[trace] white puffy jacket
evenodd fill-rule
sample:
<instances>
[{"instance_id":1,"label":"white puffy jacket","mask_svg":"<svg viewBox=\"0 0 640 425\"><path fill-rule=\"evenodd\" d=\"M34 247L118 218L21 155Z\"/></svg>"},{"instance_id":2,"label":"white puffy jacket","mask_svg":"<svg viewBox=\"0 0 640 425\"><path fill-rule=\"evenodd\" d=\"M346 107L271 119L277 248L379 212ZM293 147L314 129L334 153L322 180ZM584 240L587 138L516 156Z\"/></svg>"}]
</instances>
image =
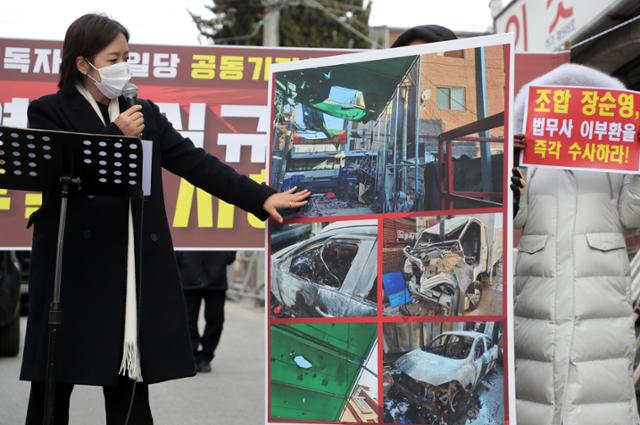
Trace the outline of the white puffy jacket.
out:
<instances>
[{"instance_id":1,"label":"white puffy jacket","mask_svg":"<svg viewBox=\"0 0 640 425\"><path fill-rule=\"evenodd\" d=\"M527 185L521 196L520 208L514 223L522 232L515 272L515 328L516 408L518 425L639 425L632 373L635 343L628 258L622 228L640 227L640 176L542 168L529 168L526 173ZM529 83L533 85L568 85L625 88L618 80L590 68L570 64L562 66ZM526 87L517 95L515 106L516 133L521 131Z\"/></svg>"}]
</instances>

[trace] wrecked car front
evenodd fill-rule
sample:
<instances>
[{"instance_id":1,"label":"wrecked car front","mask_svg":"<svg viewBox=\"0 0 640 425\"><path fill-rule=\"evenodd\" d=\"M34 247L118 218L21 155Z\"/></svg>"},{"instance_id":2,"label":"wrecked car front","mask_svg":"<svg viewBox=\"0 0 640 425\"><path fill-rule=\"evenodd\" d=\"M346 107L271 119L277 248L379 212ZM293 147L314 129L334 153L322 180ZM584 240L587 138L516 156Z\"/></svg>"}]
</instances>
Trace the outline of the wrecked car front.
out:
<instances>
[{"instance_id":1,"label":"wrecked car front","mask_svg":"<svg viewBox=\"0 0 640 425\"><path fill-rule=\"evenodd\" d=\"M416 349L400 357L394 364L396 377L395 384L402 394L412 402L423 406L427 406L438 411L455 410L455 406L464 393L473 386L474 370L468 359L453 359L426 352L421 349Z\"/></svg>"},{"instance_id":2,"label":"wrecked car front","mask_svg":"<svg viewBox=\"0 0 640 425\"><path fill-rule=\"evenodd\" d=\"M458 240L453 240L429 244L418 243L413 247L404 247L403 252L406 259L403 268L403 272L411 293L417 296L442 305L450 305L456 287L460 287L463 293L472 281L472 269L465 261L461 245Z\"/></svg>"}]
</instances>

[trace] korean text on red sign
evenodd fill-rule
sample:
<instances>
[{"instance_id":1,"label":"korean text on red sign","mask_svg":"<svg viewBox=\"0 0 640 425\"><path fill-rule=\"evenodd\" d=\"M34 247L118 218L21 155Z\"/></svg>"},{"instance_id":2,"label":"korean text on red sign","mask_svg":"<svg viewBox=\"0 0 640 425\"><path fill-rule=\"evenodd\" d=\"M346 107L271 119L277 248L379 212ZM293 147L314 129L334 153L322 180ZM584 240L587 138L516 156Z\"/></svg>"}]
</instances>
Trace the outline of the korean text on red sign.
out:
<instances>
[{"instance_id":1,"label":"korean text on red sign","mask_svg":"<svg viewBox=\"0 0 640 425\"><path fill-rule=\"evenodd\" d=\"M640 93L626 90L616 90L600 88L548 86L530 86L524 123L526 146L522 161L522 165L533 165L552 166L571 169L585 169L597 171L640 173L640 145L638 141L638 124L640 116Z\"/></svg>"}]
</instances>

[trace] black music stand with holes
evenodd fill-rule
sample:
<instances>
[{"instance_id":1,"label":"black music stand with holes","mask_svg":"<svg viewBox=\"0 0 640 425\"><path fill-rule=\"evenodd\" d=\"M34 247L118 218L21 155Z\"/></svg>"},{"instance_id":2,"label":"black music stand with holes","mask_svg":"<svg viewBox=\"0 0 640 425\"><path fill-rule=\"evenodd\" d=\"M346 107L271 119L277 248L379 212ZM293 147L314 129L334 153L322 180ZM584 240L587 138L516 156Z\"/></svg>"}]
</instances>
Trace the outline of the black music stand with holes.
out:
<instances>
[{"instance_id":1,"label":"black music stand with holes","mask_svg":"<svg viewBox=\"0 0 640 425\"><path fill-rule=\"evenodd\" d=\"M15 190L46 191L59 191L61 200L56 255L53 298L49 308L48 326L49 330L43 425L53 425L56 378L56 340L62 324L62 306L60 297L65 229L69 194L73 185L78 191L95 195L139 198L143 196L142 186L143 174L143 152L140 138L132 137L4 127L0 126L0 187Z\"/></svg>"}]
</instances>

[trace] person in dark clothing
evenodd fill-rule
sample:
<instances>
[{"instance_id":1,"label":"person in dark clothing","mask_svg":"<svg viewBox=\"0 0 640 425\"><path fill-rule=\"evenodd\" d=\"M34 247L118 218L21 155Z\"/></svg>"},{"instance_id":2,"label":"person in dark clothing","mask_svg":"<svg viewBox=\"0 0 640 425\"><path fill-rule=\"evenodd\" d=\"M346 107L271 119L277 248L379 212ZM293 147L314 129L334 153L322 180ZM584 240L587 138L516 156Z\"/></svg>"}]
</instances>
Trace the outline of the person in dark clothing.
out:
<instances>
[{"instance_id":1,"label":"person in dark clothing","mask_svg":"<svg viewBox=\"0 0 640 425\"><path fill-rule=\"evenodd\" d=\"M413 27L407 30L400 35L391 46L391 48L401 47L418 44L425 44L435 42L457 39L457 37L453 31L445 27L437 25L425 25Z\"/></svg>"},{"instance_id":2,"label":"person in dark clothing","mask_svg":"<svg viewBox=\"0 0 640 425\"><path fill-rule=\"evenodd\" d=\"M152 141L151 176L151 194L143 200L96 195L75 187L70 191L64 240L64 260L62 266L62 285L63 323L57 335L56 356L54 425L67 425L69 401L74 385L103 386L107 425L123 425L122 418L131 415L129 425L153 425L147 385L195 375L185 309L163 196L162 169L166 169L226 202L237 206L264 220L270 217L282 222L278 209L303 207L309 194L305 191L280 193L239 173L180 134L152 100L138 98L136 106L130 106L121 93L131 77L129 66L129 31L119 23L101 14L86 14L72 23L65 36L60 67L59 91L33 100L27 110L28 128L137 137ZM56 190L43 192L41 207L30 215L28 226L34 227L29 280L29 308L20 379L32 382L26 425L42 425L43 418L48 339L48 310L52 298L61 198ZM97 150L88 150L96 162ZM89 423L99 423L94 417ZM118 141L115 148L123 147Z\"/></svg>"},{"instance_id":3,"label":"person in dark clothing","mask_svg":"<svg viewBox=\"0 0 640 425\"><path fill-rule=\"evenodd\" d=\"M210 364L214 357L215 350L219 343L223 328L224 318L224 305L228 286L226 268L235 261L236 251L178 251L176 255L187 308L188 320L195 365L197 372L211 372ZM204 333L200 334L198 328L198 321L202 300L205 304L204 310L205 326Z\"/></svg>"}]
</instances>

